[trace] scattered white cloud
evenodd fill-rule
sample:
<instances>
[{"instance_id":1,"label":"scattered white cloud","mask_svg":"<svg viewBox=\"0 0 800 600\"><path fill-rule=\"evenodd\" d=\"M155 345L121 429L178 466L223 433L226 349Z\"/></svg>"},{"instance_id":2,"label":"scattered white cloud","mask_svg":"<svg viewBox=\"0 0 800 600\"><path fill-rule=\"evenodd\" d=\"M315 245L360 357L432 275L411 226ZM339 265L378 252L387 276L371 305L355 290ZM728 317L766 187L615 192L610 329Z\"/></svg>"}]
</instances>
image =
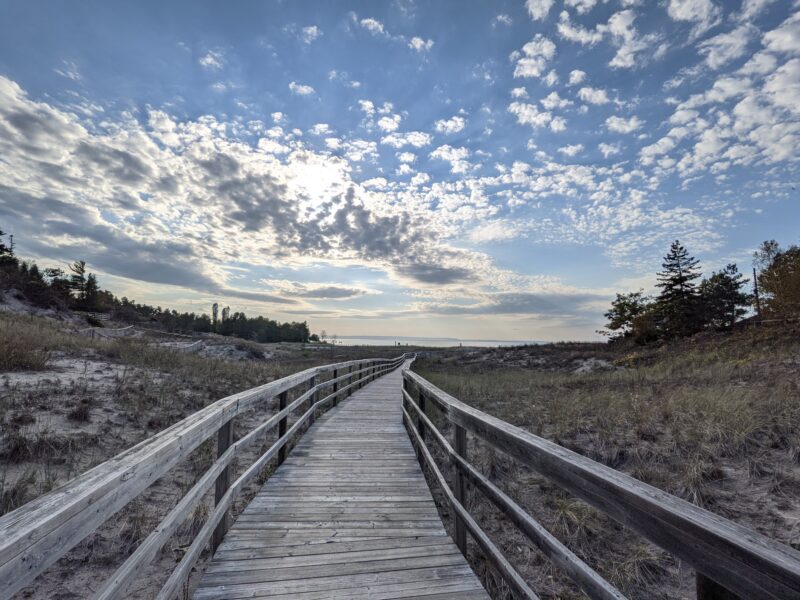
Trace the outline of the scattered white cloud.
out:
<instances>
[{"instance_id":1,"label":"scattered white cloud","mask_svg":"<svg viewBox=\"0 0 800 600\"><path fill-rule=\"evenodd\" d=\"M417 161L417 157L415 153L409 152L401 152L396 155L399 161L405 163L411 164Z\"/></svg>"},{"instance_id":2,"label":"scattered white cloud","mask_svg":"<svg viewBox=\"0 0 800 600\"><path fill-rule=\"evenodd\" d=\"M511 96L514 98L527 98L528 94L527 90L523 87L516 87L518 88L513 88L511 91Z\"/></svg>"},{"instance_id":3,"label":"scattered white cloud","mask_svg":"<svg viewBox=\"0 0 800 600\"><path fill-rule=\"evenodd\" d=\"M620 153L622 148L620 144L616 143L611 144L603 142L598 145L598 148L605 158L616 155Z\"/></svg>"},{"instance_id":4,"label":"scattered white cloud","mask_svg":"<svg viewBox=\"0 0 800 600\"><path fill-rule=\"evenodd\" d=\"M767 50L778 53L800 53L800 11L798 11L783 22L779 27L764 34L763 39L763 44Z\"/></svg>"},{"instance_id":5,"label":"scattered white cloud","mask_svg":"<svg viewBox=\"0 0 800 600\"><path fill-rule=\"evenodd\" d=\"M582 101L598 105L606 104L610 102L607 92L603 89L586 86L581 88L578 92L578 96Z\"/></svg>"},{"instance_id":6,"label":"scattered white cloud","mask_svg":"<svg viewBox=\"0 0 800 600\"><path fill-rule=\"evenodd\" d=\"M430 39L426 40L420 37L414 36L408 43L408 47L418 52L425 52L430 51L434 44L433 40Z\"/></svg>"},{"instance_id":7,"label":"scattered white cloud","mask_svg":"<svg viewBox=\"0 0 800 600\"><path fill-rule=\"evenodd\" d=\"M743 56L752 37L754 32L753 28L749 25L742 25L729 32L719 34L700 43L699 48L700 53L706 57L706 64L711 68L716 70L731 61L739 58Z\"/></svg>"},{"instance_id":8,"label":"scattered white cloud","mask_svg":"<svg viewBox=\"0 0 800 600\"><path fill-rule=\"evenodd\" d=\"M364 18L359 21L359 25L374 35L385 35L386 33L383 23L373 18Z\"/></svg>"},{"instance_id":9,"label":"scattered white cloud","mask_svg":"<svg viewBox=\"0 0 800 600\"><path fill-rule=\"evenodd\" d=\"M555 45L552 41L540 34L536 34L533 39L525 44L520 51L516 51L511 55L511 59L516 62L514 73L514 77L540 77L544 71L548 62L554 57L556 49Z\"/></svg>"},{"instance_id":10,"label":"scattered white cloud","mask_svg":"<svg viewBox=\"0 0 800 600\"><path fill-rule=\"evenodd\" d=\"M511 18L508 14L497 14L492 21L492 26L495 27L499 25L510 26L513 22Z\"/></svg>"},{"instance_id":11,"label":"scattered white cloud","mask_svg":"<svg viewBox=\"0 0 800 600\"><path fill-rule=\"evenodd\" d=\"M62 60L62 67L54 69L55 73L73 81L79 81L83 78L75 62L66 60Z\"/></svg>"},{"instance_id":12,"label":"scattered white cloud","mask_svg":"<svg viewBox=\"0 0 800 600\"><path fill-rule=\"evenodd\" d=\"M720 22L720 9L716 6L712 0L669 0L667 8L667 12L673 20L694 23L693 33L693 37L697 37Z\"/></svg>"},{"instance_id":13,"label":"scattered white cloud","mask_svg":"<svg viewBox=\"0 0 800 600\"><path fill-rule=\"evenodd\" d=\"M582 151L583 151L584 147L582 144L579 143L577 144L568 145L558 148L559 152L569 157L573 157Z\"/></svg>"},{"instance_id":14,"label":"scattered white cloud","mask_svg":"<svg viewBox=\"0 0 800 600\"><path fill-rule=\"evenodd\" d=\"M460 132L464 129L466 122L463 117L457 115L447 119L440 119L435 122L435 131L446 134L452 134Z\"/></svg>"},{"instance_id":15,"label":"scattered white cloud","mask_svg":"<svg viewBox=\"0 0 800 600\"><path fill-rule=\"evenodd\" d=\"M556 91L552 92L540 101L543 107L548 110L564 109L574 103L570 100L560 97Z\"/></svg>"},{"instance_id":16,"label":"scattered white cloud","mask_svg":"<svg viewBox=\"0 0 800 600\"><path fill-rule=\"evenodd\" d=\"M526 7L530 16L534 21L543 20L546 18L554 3L554 0L526 0Z\"/></svg>"},{"instance_id":17,"label":"scattered white cloud","mask_svg":"<svg viewBox=\"0 0 800 600\"><path fill-rule=\"evenodd\" d=\"M203 67L210 70L219 70L224 66L225 62L224 54L218 50L211 50L198 59L198 63Z\"/></svg>"},{"instance_id":18,"label":"scattered white cloud","mask_svg":"<svg viewBox=\"0 0 800 600\"><path fill-rule=\"evenodd\" d=\"M304 43L309 44L315 40L322 36L322 30L318 26L314 25L312 26L307 26L302 28L301 33L301 38Z\"/></svg>"},{"instance_id":19,"label":"scattered white cloud","mask_svg":"<svg viewBox=\"0 0 800 600\"><path fill-rule=\"evenodd\" d=\"M402 119L401 115L395 114L382 116L377 122L377 125L379 129L385 132L392 132L397 130L399 126Z\"/></svg>"},{"instance_id":20,"label":"scattered white cloud","mask_svg":"<svg viewBox=\"0 0 800 600\"><path fill-rule=\"evenodd\" d=\"M442 145L430 153L431 158L450 162L451 168L451 172L455 174L461 174L465 173L469 170L471 165L467 160L470 154L469 149L462 147L456 148L449 145Z\"/></svg>"},{"instance_id":21,"label":"scattered white cloud","mask_svg":"<svg viewBox=\"0 0 800 600\"><path fill-rule=\"evenodd\" d=\"M587 75L585 71L579 70L577 69L570 72L569 81L569 85L573 86L581 84L585 79Z\"/></svg>"},{"instance_id":22,"label":"scattered white cloud","mask_svg":"<svg viewBox=\"0 0 800 600\"><path fill-rule=\"evenodd\" d=\"M416 148L420 148L430 144L432 140L432 136L428 133L416 131L402 133L394 132L382 138L380 143L397 148L401 148L407 146L411 146Z\"/></svg>"},{"instance_id":23,"label":"scattered white cloud","mask_svg":"<svg viewBox=\"0 0 800 600\"><path fill-rule=\"evenodd\" d=\"M308 85L300 84L294 81L291 81L288 86L292 93L303 96L311 95L315 93L314 88Z\"/></svg>"},{"instance_id":24,"label":"scattered white cloud","mask_svg":"<svg viewBox=\"0 0 800 600\"><path fill-rule=\"evenodd\" d=\"M612 132L618 133L629 134L634 132L641 128L645 123L635 115L627 119L622 117L614 116L608 117L605 122L607 129Z\"/></svg>"}]
</instances>

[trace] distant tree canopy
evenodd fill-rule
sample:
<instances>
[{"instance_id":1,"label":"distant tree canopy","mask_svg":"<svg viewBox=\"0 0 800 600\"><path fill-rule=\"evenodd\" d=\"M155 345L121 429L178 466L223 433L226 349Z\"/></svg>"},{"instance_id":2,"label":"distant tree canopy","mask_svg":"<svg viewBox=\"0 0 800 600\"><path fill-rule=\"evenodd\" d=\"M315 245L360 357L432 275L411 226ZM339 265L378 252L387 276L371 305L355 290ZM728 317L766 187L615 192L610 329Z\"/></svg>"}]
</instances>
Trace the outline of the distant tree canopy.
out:
<instances>
[{"instance_id":1,"label":"distant tree canopy","mask_svg":"<svg viewBox=\"0 0 800 600\"><path fill-rule=\"evenodd\" d=\"M260 342L308 342L312 337L307 322L294 322L282 323L260 316L251 319L242 312L231 313L228 307L222 311L223 318L219 320L208 315L191 312L182 312L138 303L125 297L118 298L109 291L100 289L96 275L87 271L86 261L77 261L68 265L69 273L57 267L41 270L34 262L21 260L16 257L10 243L6 244L5 233L0 230L0 289L14 289L22 293L28 301L40 307L112 313L116 319L126 322L150 322L168 331L183 332L215 332L225 335L231 335Z\"/></svg>"},{"instance_id":2,"label":"distant tree canopy","mask_svg":"<svg viewBox=\"0 0 800 600\"><path fill-rule=\"evenodd\" d=\"M772 317L783 318L800 315L800 247L793 245L783 251L775 240L770 240L764 242L754 255L754 263L758 266L760 271L757 278L762 300L762 307L765 314Z\"/></svg>"},{"instance_id":3,"label":"distant tree canopy","mask_svg":"<svg viewBox=\"0 0 800 600\"><path fill-rule=\"evenodd\" d=\"M626 294L618 294L605 315L608 320L606 327L611 340L631 338L641 344L661 339L671 339L687 336L706 329L722 330L732 328L736 321L744 315L752 302L752 296L743 290L748 282L742 275L735 264L728 264L725 268L702 279L699 263L676 239L671 246L662 264L662 269L656 276L660 293L655 297L646 296L643 290Z\"/></svg>"}]
</instances>

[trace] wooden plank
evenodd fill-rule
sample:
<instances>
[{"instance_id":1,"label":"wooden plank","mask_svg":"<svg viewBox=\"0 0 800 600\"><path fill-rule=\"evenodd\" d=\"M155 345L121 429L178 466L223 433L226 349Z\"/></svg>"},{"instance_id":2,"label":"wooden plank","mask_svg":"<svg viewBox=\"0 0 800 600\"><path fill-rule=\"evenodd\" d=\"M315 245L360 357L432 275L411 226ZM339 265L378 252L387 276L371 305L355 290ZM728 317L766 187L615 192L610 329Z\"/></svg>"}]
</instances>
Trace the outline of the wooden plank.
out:
<instances>
[{"instance_id":1,"label":"wooden plank","mask_svg":"<svg viewBox=\"0 0 800 600\"><path fill-rule=\"evenodd\" d=\"M402 421L401 374L396 371L367 384L319 418L233 524L199 582L194 598L291 597L405 598L477 592L476 598L489 599L458 549L446 533ZM379 364L369 376L382 374Z\"/></svg>"}]
</instances>

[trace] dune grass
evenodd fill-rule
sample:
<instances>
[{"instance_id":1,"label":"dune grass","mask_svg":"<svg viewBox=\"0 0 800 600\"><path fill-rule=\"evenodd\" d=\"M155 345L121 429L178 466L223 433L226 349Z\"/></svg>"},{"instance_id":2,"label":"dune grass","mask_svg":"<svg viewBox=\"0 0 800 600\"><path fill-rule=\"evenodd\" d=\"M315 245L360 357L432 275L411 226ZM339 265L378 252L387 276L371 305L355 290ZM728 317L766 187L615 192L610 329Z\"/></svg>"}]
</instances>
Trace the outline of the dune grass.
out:
<instances>
[{"instance_id":1,"label":"dune grass","mask_svg":"<svg viewBox=\"0 0 800 600\"><path fill-rule=\"evenodd\" d=\"M418 361L414 369L438 386L467 403L582 454L787 543L800 545L800 537L793 516L800 506L800 392L800 336L796 330L763 330L707 336L659 349L617 348L614 360L618 368L585 373L505 366L500 363L462 365L456 357ZM566 495L544 479L473 439L470 451L476 462L572 549L633 597L677 597L691 589L691 571L590 507ZM549 579L518 551L516 556L546 597L569 597L575 590L561 574ZM525 548L527 543L500 526L497 530L504 547ZM476 498L476 509L491 528L498 518L491 507ZM520 349L530 364L538 364L537 356L554 353L551 347ZM606 346L597 349L608 359ZM515 355L515 364L526 363Z\"/></svg>"}]
</instances>

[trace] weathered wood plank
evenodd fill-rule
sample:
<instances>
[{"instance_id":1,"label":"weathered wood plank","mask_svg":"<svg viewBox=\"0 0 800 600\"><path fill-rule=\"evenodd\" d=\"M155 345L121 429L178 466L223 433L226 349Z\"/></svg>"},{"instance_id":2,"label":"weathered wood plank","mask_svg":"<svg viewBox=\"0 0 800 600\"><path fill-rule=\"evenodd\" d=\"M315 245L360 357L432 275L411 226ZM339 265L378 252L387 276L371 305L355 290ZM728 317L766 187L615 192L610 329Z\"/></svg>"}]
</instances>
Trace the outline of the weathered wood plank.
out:
<instances>
[{"instance_id":1,"label":"weathered wood plank","mask_svg":"<svg viewBox=\"0 0 800 600\"><path fill-rule=\"evenodd\" d=\"M212 559L194 594L195 598L283 597L358 598L406 598L453 594L476 593L476 598L489 599L456 546L446 533L402 421L401 373L394 372L366 385L318 419L235 522ZM349 373L343 369L338 379L346 381ZM375 365L374 375L383 373L381 365ZM316 403L316 407L333 399L329 396Z\"/></svg>"}]
</instances>

